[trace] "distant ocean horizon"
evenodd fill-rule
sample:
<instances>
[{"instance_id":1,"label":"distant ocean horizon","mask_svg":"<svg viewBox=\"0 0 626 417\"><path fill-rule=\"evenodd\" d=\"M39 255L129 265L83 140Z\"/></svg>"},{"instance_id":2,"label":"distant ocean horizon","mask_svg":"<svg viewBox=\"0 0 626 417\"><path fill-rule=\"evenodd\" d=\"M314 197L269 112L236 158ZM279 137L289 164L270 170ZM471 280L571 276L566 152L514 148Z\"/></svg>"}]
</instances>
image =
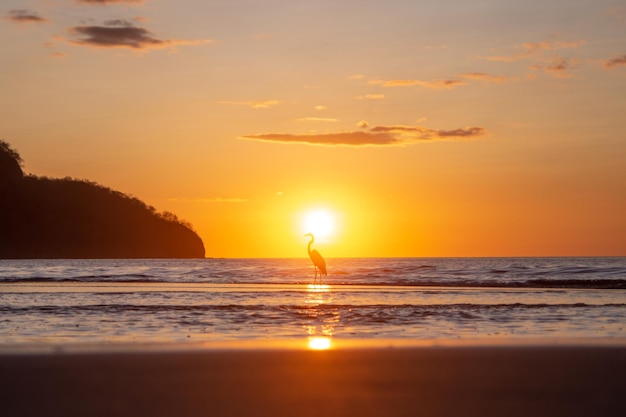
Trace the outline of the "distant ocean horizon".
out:
<instances>
[{"instance_id":1,"label":"distant ocean horizon","mask_svg":"<svg viewBox=\"0 0 626 417\"><path fill-rule=\"evenodd\" d=\"M275 341L323 337L335 340L383 340L414 341L487 339L529 340L537 338L626 339L626 257L500 257L492 258L327 258L328 275L320 285L313 285L313 267L309 259L301 258L107 259L0 260L0 346L36 345L43 346L86 344L224 342Z\"/></svg>"}]
</instances>

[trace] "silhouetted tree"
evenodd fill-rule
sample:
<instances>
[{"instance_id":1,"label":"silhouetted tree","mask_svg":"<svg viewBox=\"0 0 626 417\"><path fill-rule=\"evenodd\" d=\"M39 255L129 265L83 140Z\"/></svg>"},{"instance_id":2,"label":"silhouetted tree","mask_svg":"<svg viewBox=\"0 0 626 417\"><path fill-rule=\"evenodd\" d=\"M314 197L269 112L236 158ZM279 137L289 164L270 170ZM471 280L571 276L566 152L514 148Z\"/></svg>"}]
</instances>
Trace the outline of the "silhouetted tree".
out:
<instances>
[{"instance_id":1,"label":"silhouetted tree","mask_svg":"<svg viewBox=\"0 0 626 417\"><path fill-rule=\"evenodd\" d=\"M9 155L18 165L20 182L13 181L11 186L0 187L0 258L150 258L161 257L191 258L204 257L204 246L201 239L188 223L181 222L176 216L170 213L161 214L138 199L87 180L78 180L67 177L63 179L54 179L30 175L24 176L21 170L21 157L3 141L1 155ZM2 161L3 167L15 167L7 159ZM17 178L17 172L13 169L11 178Z\"/></svg>"},{"instance_id":2,"label":"silhouetted tree","mask_svg":"<svg viewBox=\"0 0 626 417\"><path fill-rule=\"evenodd\" d=\"M12 149L10 145L3 140L0 140L0 187L3 187L10 183L13 183L23 178L22 164L22 158L16 150Z\"/></svg>"}]
</instances>

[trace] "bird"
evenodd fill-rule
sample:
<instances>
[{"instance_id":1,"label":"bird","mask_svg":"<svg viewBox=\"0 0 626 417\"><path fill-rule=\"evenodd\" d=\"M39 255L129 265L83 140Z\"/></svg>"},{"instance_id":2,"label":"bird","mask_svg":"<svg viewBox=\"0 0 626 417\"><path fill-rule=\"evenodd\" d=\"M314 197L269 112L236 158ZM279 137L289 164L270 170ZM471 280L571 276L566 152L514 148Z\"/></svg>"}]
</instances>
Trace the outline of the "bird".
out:
<instances>
[{"instance_id":1,"label":"bird","mask_svg":"<svg viewBox=\"0 0 626 417\"><path fill-rule=\"evenodd\" d=\"M315 272L314 285L317 280L317 271L319 268L320 274L320 285L322 280L322 275L327 276L327 273L325 261L317 250L311 250L311 246L314 242L314 235L311 233L309 233L304 236L310 236L311 239L308 244L307 250L310 257L314 265Z\"/></svg>"}]
</instances>

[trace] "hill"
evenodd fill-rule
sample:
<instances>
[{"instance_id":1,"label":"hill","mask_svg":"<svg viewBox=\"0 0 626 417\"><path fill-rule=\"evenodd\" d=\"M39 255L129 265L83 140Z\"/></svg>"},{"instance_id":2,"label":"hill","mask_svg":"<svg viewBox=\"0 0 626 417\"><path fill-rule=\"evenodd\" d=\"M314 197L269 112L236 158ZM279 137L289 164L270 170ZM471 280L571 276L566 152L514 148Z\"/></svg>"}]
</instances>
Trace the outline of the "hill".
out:
<instances>
[{"instance_id":1,"label":"hill","mask_svg":"<svg viewBox=\"0 0 626 417\"><path fill-rule=\"evenodd\" d=\"M55 179L23 174L22 161L18 153L5 142L0 140L0 258L202 258L205 254L203 242L188 223L181 221L171 213L160 213L138 199L89 181L69 178Z\"/></svg>"}]
</instances>

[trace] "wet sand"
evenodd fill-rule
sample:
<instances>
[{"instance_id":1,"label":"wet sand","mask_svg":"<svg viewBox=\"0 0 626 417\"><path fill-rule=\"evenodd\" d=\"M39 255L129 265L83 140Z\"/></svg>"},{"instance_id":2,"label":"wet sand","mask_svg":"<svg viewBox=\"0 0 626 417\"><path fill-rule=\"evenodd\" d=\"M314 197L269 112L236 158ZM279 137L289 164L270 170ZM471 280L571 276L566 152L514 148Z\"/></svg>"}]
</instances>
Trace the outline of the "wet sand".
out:
<instances>
[{"instance_id":1,"label":"wet sand","mask_svg":"<svg viewBox=\"0 0 626 417\"><path fill-rule=\"evenodd\" d=\"M290 416L360 416L622 416L626 415L626 349L622 346L485 346L479 347L442 347L342 349L322 351L267 349L257 350L148 351L27 354L0 354L0 408L2 416L91 416Z\"/></svg>"}]
</instances>

